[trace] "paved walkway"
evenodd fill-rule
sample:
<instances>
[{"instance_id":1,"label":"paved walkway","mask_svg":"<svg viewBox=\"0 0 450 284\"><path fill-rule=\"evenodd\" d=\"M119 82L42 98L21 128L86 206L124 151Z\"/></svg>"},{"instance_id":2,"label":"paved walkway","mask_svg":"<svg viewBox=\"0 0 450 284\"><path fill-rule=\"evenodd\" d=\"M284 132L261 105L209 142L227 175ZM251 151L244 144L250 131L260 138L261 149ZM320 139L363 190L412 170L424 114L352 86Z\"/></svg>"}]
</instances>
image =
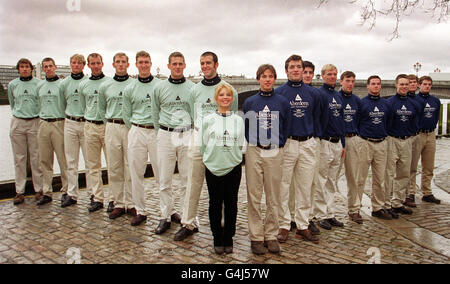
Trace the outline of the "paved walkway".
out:
<instances>
[{"instance_id":1,"label":"paved walkway","mask_svg":"<svg viewBox=\"0 0 450 284\"><path fill-rule=\"evenodd\" d=\"M423 204L418 194L418 207L411 216L403 216L394 221L383 221L370 217L370 199L365 195L363 212L364 224L359 225L348 220L347 214L345 178L339 181L339 193L335 196L338 207L338 219L344 221L345 227L328 231L322 230L320 236L320 244L314 244L295 238L292 231L287 243L281 245L282 251L280 255L267 254L263 256L255 256L251 253L248 235L246 193L245 181L243 176L239 197L239 206L234 254L220 256L214 255L208 219L208 198L207 189L202 192L199 210L200 232L182 242L173 242L173 237L179 227L172 224L172 228L163 235L157 235L153 232L159 221L159 203L158 194L152 178L146 180L147 190L147 204L151 212L146 223L138 227L129 226L131 216L126 216L113 220L108 219L105 209L92 213L88 213L89 194L85 191L81 193L78 204L64 209L60 207L60 193L55 193L53 203L37 208L33 197L27 197L25 203L15 207L10 200L0 201L0 263L71 263L75 262L88 263L187 263L204 264L217 263L232 264L253 263L257 264L336 263L450 263L450 195L433 183L433 189L436 196L444 201L441 205ZM440 186L449 190L448 173L450 166L450 139L439 139L435 174L441 178Z\"/></svg>"}]
</instances>

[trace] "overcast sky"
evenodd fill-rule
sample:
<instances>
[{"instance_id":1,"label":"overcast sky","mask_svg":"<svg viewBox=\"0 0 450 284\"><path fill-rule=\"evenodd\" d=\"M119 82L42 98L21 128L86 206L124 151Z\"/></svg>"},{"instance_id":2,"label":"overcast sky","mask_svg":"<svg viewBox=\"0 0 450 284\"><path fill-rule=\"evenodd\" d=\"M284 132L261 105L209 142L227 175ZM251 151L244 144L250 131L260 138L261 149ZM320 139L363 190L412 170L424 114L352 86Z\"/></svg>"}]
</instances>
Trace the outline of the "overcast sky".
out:
<instances>
[{"instance_id":1,"label":"overcast sky","mask_svg":"<svg viewBox=\"0 0 450 284\"><path fill-rule=\"evenodd\" d=\"M123 51L129 55L131 66L128 74L137 74L134 64L136 51L145 50L151 54L153 63L152 73L156 75L156 67L160 68L160 73L168 75L167 62L168 55L174 51L180 51L185 55L187 67L184 75L199 74L199 58L202 52L209 50L216 52L219 57L219 74L254 76L258 66L264 63L271 63L276 67L279 78L286 78L284 71L284 61L292 53L298 54L316 64L316 73L324 64L331 63L336 65L340 73L346 70L353 70L359 79L364 79L373 74L381 75L382 79L392 79L399 73L414 73L413 65L417 60L423 65L419 75L426 75L438 67L443 72L450 72L450 23L437 24L430 16L417 13L402 20L400 28L400 38L388 42L395 23L392 18L379 17L375 29L369 31L367 26L360 26L360 7L345 0L329 0L329 3L318 8L318 0L146 0L1 0L0 5L0 64L15 64L20 57L27 57L35 64L48 56L53 57L57 64L68 65L70 56L75 53L87 55L92 52L101 53L104 58L106 75L113 76L112 57L116 52ZM85 73L90 73L86 66ZM80 10L76 11L79 3Z\"/></svg>"}]
</instances>

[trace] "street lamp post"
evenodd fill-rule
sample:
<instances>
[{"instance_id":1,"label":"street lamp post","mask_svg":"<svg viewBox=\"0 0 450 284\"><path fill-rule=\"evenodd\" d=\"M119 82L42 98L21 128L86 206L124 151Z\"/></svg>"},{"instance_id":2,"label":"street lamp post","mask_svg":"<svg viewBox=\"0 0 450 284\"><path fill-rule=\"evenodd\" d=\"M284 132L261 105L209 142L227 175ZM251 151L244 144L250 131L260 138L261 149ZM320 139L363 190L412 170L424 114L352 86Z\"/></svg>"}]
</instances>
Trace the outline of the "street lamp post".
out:
<instances>
[{"instance_id":1,"label":"street lamp post","mask_svg":"<svg viewBox=\"0 0 450 284\"><path fill-rule=\"evenodd\" d=\"M418 73L422 66L419 62L416 62L413 66L416 72L416 76L418 77Z\"/></svg>"},{"instance_id":2,"label":"street lamp post","mask_svg":"<svg viewBox=\"0 0 450 284\"><path fill-rule=\"evenodd\" d=\"M437 68L433 71L436 73L440 73L442 71L438 68Z\"/></svg>"}]
</instances>

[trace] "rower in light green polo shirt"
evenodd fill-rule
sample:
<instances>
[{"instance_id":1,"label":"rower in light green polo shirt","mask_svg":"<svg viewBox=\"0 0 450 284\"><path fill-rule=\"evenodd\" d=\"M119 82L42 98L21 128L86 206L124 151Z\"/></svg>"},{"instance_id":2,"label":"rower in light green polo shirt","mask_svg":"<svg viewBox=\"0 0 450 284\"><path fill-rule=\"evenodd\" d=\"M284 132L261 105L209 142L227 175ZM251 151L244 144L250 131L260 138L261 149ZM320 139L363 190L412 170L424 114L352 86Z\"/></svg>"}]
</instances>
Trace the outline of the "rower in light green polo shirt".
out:
<instances>
[{"instance_id":1,"label":"rower in light green polo shirt","mask_svg":"<svg viewBox=\"0 0 450 284\"><path fill-rule=\"evenodd\" d=\"M42 119L46 119L65 118L66 101L65 98L60 90L60 85L61 81L58 76L54 75L56 76L52 78L46 78L46 80L39 83L37 89L39 96L39 100L40 110L39 117Z\"/></svg>"},{"instance_id":2,"label":"rower in light green polo shirt","mask_svg":"<svg viewBox=\"0 0 450 284\"><path fill-rule=\"evenodd\" d=\"M39 101L38 96L36 90L38 83L42 80L40 80L31 76L29 77L23 77L17 78L11 81L8 85L8 97L12 114L15 118L33 118L38 117L39 113Z\"/></svg>"},{"instance_id":3,"label":"rower in light green polo shirt","mask_svg":"<svg viewBox=\"0 0 450 284\"><path fill-rule=\"evenodd\" d=\"M99 107L101 109L106 109L105 118L108 119L123 120L123 111L122 113L123 105L123 96L125 87L131 83L136 80L132 78L127 74L122 76L115 75L113 79L109 78L100 86Z\"/></svg>"},{"instance_id":4,"label":"rower in light green polo shirt","mask_svg":"<svg viewBox=\"0 0 450 284\"><path fill-rule=\"evenodd\" d=\"M81 82L79 88L82 96L85 102L85 112L84 117L86 120L97 121L105 121L105 110L99 107L99 91L100 85L104 82L106 82L109 78L102 73L98 76L92 75L89 80L85 80Z\"/></svg>"}]
</instances>

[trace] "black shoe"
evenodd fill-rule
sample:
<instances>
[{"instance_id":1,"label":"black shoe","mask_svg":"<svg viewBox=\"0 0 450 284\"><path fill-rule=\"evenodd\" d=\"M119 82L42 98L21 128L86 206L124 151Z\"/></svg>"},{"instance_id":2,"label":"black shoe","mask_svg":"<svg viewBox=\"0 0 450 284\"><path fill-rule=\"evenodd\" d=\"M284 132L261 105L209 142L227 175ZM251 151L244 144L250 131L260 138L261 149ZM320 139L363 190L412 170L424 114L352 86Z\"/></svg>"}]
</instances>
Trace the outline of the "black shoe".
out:
<instances>
[{"instance_id":1,"label":"black shoe","mask_svg":"<svg viewBox=\"0 0 450 284\"><path fill-rule=\"evenodd\" d=\"M92 206L95 201L94 202L94 197L95 197L92 193L90 196L90 205Z\"/></svg>"},{"instance_id":2,"label":"black shoe","mask_svg":"<svg viewBox=\"0 0 450 284\"><path fill-rule=\"evenodd\" d=\"M189 236L193 235L194 231L189 229L185 227L183 227L175 234L174 239L174 241L182 241Z\"/></svg>"},{"instance_id":3,"label":"black shoe","mask_svg":"<svg viewBox=\"0 0 450 284\"><path fill-rule=\"evenodd\" d=\"M430 194L432 195L427 195L422 197L422 201L428 202L431 203L440 204L441 202L441 200L435 198L434 195Z\"/></svg>"},{"instance_id":4,"label":"black shoe","mask_svg":"<svg viewBox=\"0 0 450 284\"><path fill-rule=\"evenodd\" d=\"M389 209L382 209L389 214L390 214L393 219L397 219L399 218L399 214L394 211L395 210Z\"/></svg>"},{"instance_id":5,"label":"black shoe","mask_svg":"<svg viewBox=\"0 0 450 284\"><path fill-rule=\"evenodd\" d=\"M114 210L114 201L110 201L112 202L109 202L107 209L107 211L105 212L110 213Z\"/></svg>"},{"instance_id":6,"label":"black shoe","mask_svg":"<svg viewBox=\"0 0 450 284\"><path fill-rule=\"evenodd\" d=\"M383 210L385 209L380 209L380 210L372 212L371 214L374 218L375 217L386 220L392 220L393 216L387 211Z\"/></svg>"},{"instance_id":7,"label":"black shoe","mask_svg":"<svg viewBox=\"0 0 450 284\"><path fill-rule=\"evenodd\" d=\"M103 208L103 203L101 202L96 202L94 201L88 209L89 212L94 212L99 210Z\"/></svg>"},{"instance_id":8,"label":"black shoe","mask_svg":"<svg viewBox=\"0 0 450 284\"><path fill-rule=\"evenodd\" d=\"M296 223L292 221L290 223L290 231L293 231L297 229Z\"/></svg>"},{"instance_id":9,"label":"black shoe","mask_svg":"<svg viewBox=\"0 0 450 284\"><path fill-rule=\"evenodd\" d=\"M326 220L328 219L323 219L325 220L320 220L317 222L319 226L323 228L324 229L329 230L333 229L332 228L331 224Z\"/></svg>"},{"instance_id":10,"label":"black shoe","mask_svg":"<svg viewBox=\"0 0 450 284\"><path fill-rule=\"evenodd\" d=\"M52 198L50 196L44 195L43 196L37 203L37 205L43 205L48 203L52 201Z\"/></svg>"},{"instance_id":11,"label":"black shoe","mask_svg":"<svg viewBox=\"0 0 450 284\"><path fill-rule=\"evenodd\" d=\"M416 208L417 206L415 202L415 195L411 194L405 199L404 205L409 207Z\"/></svg>"},{"instance_id":12,"label":"black shoe","mask_svg":"<svg viewBox=\"0 0 450 284\"><path fill-rule=\"evenodd\" d=\"M63 207L64 208L72 205L77 204L77 200L73 199L72 197L68 196L64 202L62 202L61 207Z\"/></svg>"},{"instance_id":13,"label":"black shoe","mask_svg":"<svg viewBox=\"0 0 450 284\"><path fill-rule=\"evenodd\" d=\"M159 235L164 233L165 232L170 228L171 224L171 222L167 222L164 218L164 220L161 220L156 230L155 229L155 233Z\"/></svg>"},{"instance_id":14,"label":"black shoe","mask_svg":"<svg viewBox=\"0 0 450 284\"><path fill-rule=\"evenodd\" d=\"M407 208L403 206L402 207L394 208L391 209L396 213L404 214L409 215L410 215L414 212L412 210Z\"/></svg>"},{"instance_id":15,"label":"black shoe","mask_svg":"<svg viewBox=\"0 0 450 284\"><path fill-rule=\"evenodd\" d=\"M181 216L177 213L175 213L171 215L171 222L172 222L176 223L181 224Z\"/></svg>"},{"instance_id":16,"label":"black shoe","mask_svg":"<svg viewBox=\"0 0 450 284\"><path fill-rule=\"evenodd\" d=\"M309 221L309 223L308 228L313 235L319 235L320 233L320 232L319 228L316 227L313 221Z\"/></svg>"},{"instance_id":17,"label":"black shoe","mask_svg":"<svg viewBox=\"0 0 450 284\"><path fill-rule=\"evenodd\" d=\"M344 227L344 224L336 219L337 218L332 217L334 218L331 218L327 219L328 223L332 226L339 227Z\"/></svg>"},{"instance_id":18,"label":"black shoe","mask_svg":"<svg viewBox=\"0 0 450 284\"><path fill-rule=\"evenodd\" d=\"M61 197L61 204L68 198L68 194L67 193L63 193Z\"/></svg>"}]
</instances>

